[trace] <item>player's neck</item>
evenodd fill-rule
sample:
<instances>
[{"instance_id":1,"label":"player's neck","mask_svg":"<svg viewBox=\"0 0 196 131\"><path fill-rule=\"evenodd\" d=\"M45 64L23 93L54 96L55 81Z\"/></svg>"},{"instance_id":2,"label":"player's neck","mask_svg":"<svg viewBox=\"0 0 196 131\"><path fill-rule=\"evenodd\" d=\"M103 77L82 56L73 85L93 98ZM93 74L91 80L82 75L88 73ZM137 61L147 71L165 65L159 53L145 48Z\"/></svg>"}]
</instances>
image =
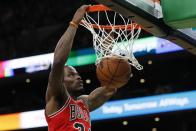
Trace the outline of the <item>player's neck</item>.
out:
<instances>
[{"instance_id":1,"label":"player's neck","mask_svg":"<svg viewBox=\"0 0 196 131\"><path fill-rule=\"evenodd\" d=\"M77 100L77 96L78 97L82 94L78 92L76 93L77 92L73 93L69 93L71 97L75 100Z\"/></svg>"}]
</instances>

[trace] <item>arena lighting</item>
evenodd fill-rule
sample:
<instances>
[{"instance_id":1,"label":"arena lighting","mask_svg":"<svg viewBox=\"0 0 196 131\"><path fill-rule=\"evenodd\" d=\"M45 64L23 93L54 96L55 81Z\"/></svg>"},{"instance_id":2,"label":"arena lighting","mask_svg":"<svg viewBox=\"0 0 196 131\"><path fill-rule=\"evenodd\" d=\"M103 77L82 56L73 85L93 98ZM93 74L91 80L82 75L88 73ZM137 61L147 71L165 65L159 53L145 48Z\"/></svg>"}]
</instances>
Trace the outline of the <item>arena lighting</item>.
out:
<instances>
[{"instance_id":1,"label":"arena lighting","mask_svg":"<svg viewBox=\"0 0 196 131\"><path fill-rule=\"evenodd\" d=\"M152 131L157 131L157 128L152 128Z\"/></svg>"},{"instance_id":2,"label":"arena lighting","mask_svg":"<svg viewBox=\"0 0 196 131\"><path fill-rule=\"evenodd\" d=\"M120 100L108 102L101 107L91 113L91 119L92 121L108 119L119 118L135 116L140 115L151 114L174 111L185 110L196 109L196 91L188 91L186 92L176 93L145 97L129 99L125 100ZM44 110L37 110L35 111L23 112L19 113L4 115L0 115L0 131L13 130L22 129L35 128L42 127L46 127L47 125L46 120L45 122ZM128 122L126 123L124 124L128 124ZM160 118L157 119L160 120Z\"/></svg>"},{"instance_id":3,"label":"arena lighting","mask_svg":"<svg viewBox=\"0 0 196 131\"><path fill-rule=\"evenodd\" d=\"M128 125L128 121L124 121L121 123L125 126Z\"/></svg>"},{"instance_id":4,"label":"arena lighting","mask_svg":"<svg viewBox=\"0 0 196 131\"><path fill-rule=\"evenodd\" d=\"M141 78L143 79L140 79L140 83L143 83L141 84L145 83L145 79Z\"/></svg>"},{"instance_id":5,"label":"arena lighting","mask_svg":"<svg viewBox=\"0 0 196 131\"><path fill-rule=\"evenodd\" d=\"M52 63L53 59L53 53L48 53L50 54L46 54L28 57L21 58L10 60L0 62L0 78L6 77L10 77L14 76L14 70L17 69L24 68L25 70L24 74L25 73L31 73L44 70L48 70ZM135 55L136 56L140 56L148 54L158 54L184 50L182 48L176 45L175 44L163 39L155 37L146 37L148 38L137 39L133 47L133 51ZM89 48L80 50L74 51L72 51L69 58L67 63L68 65L77 66L92 64L95 62L96 57L94 53L94 49L92 48Z\"/></svg>"},{"instance_id":6,"label":"arena lighting","mask_svg":"<svg viewBox=\"0 0 196 131\"><path fill-rule=\"evenodd\" d=\"M26 83L30 83L31 82L29 78L27 78L26 81Z\"/></svg>"},{"instance_id":7,"label":"arena lighting","mask_svg":"<svg viewBox=\"0 0 196 131\"><path fill-rule=\"evenodd\" d=\"M159 123L160 119L159 117L155 117L154 119L157 123L158 121Z\"/></svg>"},{"instance_id":8,"label":"arena lighting","mask_svg":"<svg viewBox=\"0 0 196 131\"><path fill-rule=\"evenodd\" d=\"M90 79L86 79L86 83L89 84L91 83L91 80Z\"/></svg>"},{"instance_id":9,"label":"arena lighting","mask_svg":"<svg viewBox=\"0 0 196 131\"><path fill-rule=\"evenodd\" d=\"M148 65L152 65L152 60L148 60Z\"/></svg>"}]
</instances>

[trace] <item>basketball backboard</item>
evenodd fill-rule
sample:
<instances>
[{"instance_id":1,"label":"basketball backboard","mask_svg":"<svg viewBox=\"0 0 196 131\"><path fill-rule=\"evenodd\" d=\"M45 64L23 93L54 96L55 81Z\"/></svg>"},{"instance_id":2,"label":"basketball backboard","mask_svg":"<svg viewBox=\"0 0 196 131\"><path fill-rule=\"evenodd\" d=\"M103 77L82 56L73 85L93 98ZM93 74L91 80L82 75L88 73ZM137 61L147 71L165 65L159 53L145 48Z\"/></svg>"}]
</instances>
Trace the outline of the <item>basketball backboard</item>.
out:
<instances>
[{"instance_id":1,"label":"basketball backboard","mask_svg":"<svg viewBox=\"0 0 196 131\"><path fill-rule=\"evenodd\" d=\"M196 56L196 30L192 29L193 28L187 29L174 29L165 24L163 20L163 17L161 5L159 4L158 0L94 0L97 2L103 4L120 13L124 16L130 18L135 21L141 25L143 29L155 36L163 38L173 42L177 44L193 54L195 54Z\"/></svg>"}]
</instances>

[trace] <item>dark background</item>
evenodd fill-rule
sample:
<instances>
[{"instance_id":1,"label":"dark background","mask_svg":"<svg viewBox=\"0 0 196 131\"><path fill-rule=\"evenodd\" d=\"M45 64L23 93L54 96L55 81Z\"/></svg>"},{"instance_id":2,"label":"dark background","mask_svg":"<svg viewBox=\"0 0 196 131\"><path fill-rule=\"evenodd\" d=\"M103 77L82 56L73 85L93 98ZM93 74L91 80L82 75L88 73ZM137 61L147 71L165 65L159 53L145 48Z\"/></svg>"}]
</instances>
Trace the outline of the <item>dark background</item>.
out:
<instances>
[{"instance_id":1,"label":"dark background","mask_svg":"<svg viewBox=\"0 0 196 131\"><path fill-rule=\"evenodd\" d=\"M56 0L7 0L5 1L0 1L0 61L35 55L53 52L57 42L60 37L64 32L68 25L75 11L83 4L95 4L94 2L90 2L87 0ZM195 75L196 71L196 57L186 51L182 51L178 52L158 55L148 55L137 57L138 61L144 66L144 70L138 71L133 68L133 76L125 87L121 88L118 92L111 100L115 100L138 97L162 94L187 91L196 89L196 79ZM16 77L0 79L0 114L10 113L34 110L43 109L45 105L45 94L49 71L42 71L32 74L20 74L21 70L14 71L19 74ZM126 118L92 122L92 131L109 130L115 129L118 130L130 130L149 131L156 127L158 131L196 131L196 122L195 118L196 114L194 110L190 111L176 112L130 118ZM95 69L96 69L94 64L92 65L77 67L78 70L84 80L85 94L89 94L94 89L100 85L96 77ZM77 32L73 47L74 50L92 47L92 36L87 30L82 27L80 27ZM142 31L140 38L146 37L151 35L144 31ZM123 126L122 121L127 120L129 124L127 126ZM85 79L92 79L90 84L85 83ZM153 118L160 117L160 122L155 122ZM47 128L39 128L37 129L28 129L31 130L47 130ZM145 83L140 83L140 79L145 79ZM30 79L31 83L26 83L26 79ZM152 65L147 63L152 60Z\"/></svg>"}]
</instances>

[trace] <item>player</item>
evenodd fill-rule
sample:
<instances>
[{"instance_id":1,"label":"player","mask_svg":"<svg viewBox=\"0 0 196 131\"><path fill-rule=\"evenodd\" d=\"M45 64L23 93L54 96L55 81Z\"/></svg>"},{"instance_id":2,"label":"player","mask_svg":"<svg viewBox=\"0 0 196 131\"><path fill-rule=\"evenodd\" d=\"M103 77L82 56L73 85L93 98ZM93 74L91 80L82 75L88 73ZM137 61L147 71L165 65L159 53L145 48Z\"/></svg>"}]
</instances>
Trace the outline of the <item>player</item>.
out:
<instances>
[{"instance_id":1,"label":"player","mask_svg":"<svg viewBox=\"0 0 196 131\"><path fill-rule=\"evenodd\" d=\"M94 110L99 107L111 97L116 91L117 87L108 88L105 86L97 88L92 92L88 95L84 95L78 96L79 92L83 89L83 82L81 78L77 72L74 67L68 66L64 66L68 58L68 56L72 47L73 40L77 29L78 25L82 19L86 12L88 5L82 5L76 12L69 26L66 31L63 35L58 42L54 52L54 59L52 68L50 73L49 78L46 94L46 101L45 114L48 125L49 131L91 131L91 124L90 119L89 112Z\"/></svg>"}]
</instances>

